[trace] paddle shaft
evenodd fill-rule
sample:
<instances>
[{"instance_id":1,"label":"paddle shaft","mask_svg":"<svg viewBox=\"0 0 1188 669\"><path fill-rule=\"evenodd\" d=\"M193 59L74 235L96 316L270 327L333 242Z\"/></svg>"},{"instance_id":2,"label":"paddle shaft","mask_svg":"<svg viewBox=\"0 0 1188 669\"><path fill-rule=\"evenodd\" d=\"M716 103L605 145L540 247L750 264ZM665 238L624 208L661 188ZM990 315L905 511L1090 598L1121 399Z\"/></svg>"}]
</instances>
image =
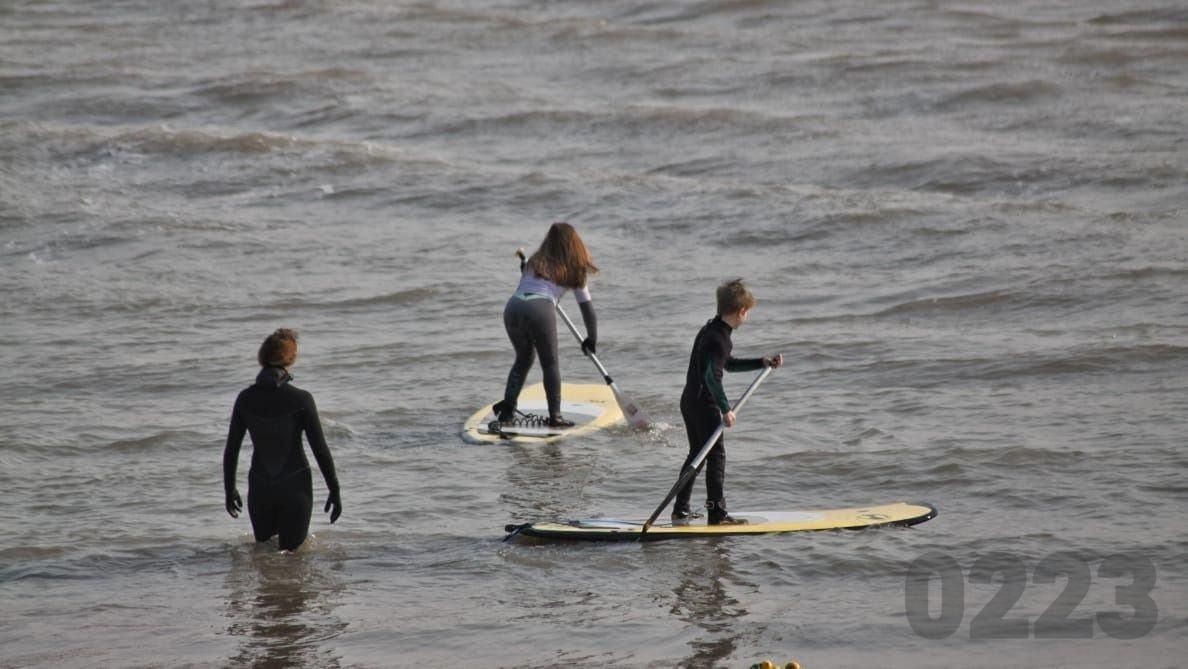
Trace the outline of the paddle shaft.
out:
<instances>
[{"instance_id":1,"label":"paddle shaft","mask_svg":"<svg viewBox=\"0 0 1188 669\"><path fill-rule=\"evenodd\" d=\"M678 480L660 504L645 523L641 531L641 535L645 533L677 494L681 488L697 475L699 467L724 431L726 426L723 421L707 440L694 459L682 473ZM735 403L732 409L736 414L765 379L775 368L770 366L765 368L751 383Z\"/></svg>"},{"instance_id":2,"label":"paddle shaft","mask_svg":"<svg viewBox=\"0 0 1188 669\"><path fill-rule=\"evenodd\" d=\"M574 323L568 316L558 303L555 310L578 341L579 345L583 343L584 339ZM584 352L592 361L608 385L615 387L614 382L609 373L593 352Z\"/></svg>"}]
</instances>

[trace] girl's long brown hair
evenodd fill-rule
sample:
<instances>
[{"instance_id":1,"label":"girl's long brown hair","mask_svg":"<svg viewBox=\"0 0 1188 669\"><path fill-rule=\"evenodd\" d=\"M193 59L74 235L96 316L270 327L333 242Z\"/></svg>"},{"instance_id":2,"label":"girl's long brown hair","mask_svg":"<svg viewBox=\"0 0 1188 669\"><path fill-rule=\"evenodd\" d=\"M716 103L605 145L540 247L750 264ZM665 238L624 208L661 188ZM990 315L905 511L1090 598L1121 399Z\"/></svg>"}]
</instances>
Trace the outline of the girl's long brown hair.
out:
<instances>
[{"instance_id":1,"label":"girl's long brown hair","mask_svg":"<svg viewBox=\"0 0 1188 669\"><path fill-rule=\"evenodd\" d=\"M566 288L575 289L585 287L589 274L596 274L599 270L594 263L586 246L572 225L564 222L558 222L552 224L542 244L529 259L527 264L536 274Z\"/></svg>"}]
</instances>

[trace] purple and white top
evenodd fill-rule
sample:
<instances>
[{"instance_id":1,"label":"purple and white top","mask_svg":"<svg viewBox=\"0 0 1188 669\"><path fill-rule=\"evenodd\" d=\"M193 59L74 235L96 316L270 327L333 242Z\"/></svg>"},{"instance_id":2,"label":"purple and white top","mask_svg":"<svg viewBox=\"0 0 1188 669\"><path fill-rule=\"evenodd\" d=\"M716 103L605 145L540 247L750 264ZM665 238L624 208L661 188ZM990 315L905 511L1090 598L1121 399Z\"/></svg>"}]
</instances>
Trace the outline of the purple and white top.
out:
<instances>
[{"instance_id":1,"label":"purple and white top","mask_svg":"<svg viewBox=\"0 0 1188 669\"><path fill-rule=\"evenodd\" d=\"M555 305L568 289L538 275L530 268L525 268L515 293L515 297L522 299L539 299L546 298L551 299ZM592 298L587 285L574 290L574 296L579 304L590 302Z\"/></svg>"}]
</instances>

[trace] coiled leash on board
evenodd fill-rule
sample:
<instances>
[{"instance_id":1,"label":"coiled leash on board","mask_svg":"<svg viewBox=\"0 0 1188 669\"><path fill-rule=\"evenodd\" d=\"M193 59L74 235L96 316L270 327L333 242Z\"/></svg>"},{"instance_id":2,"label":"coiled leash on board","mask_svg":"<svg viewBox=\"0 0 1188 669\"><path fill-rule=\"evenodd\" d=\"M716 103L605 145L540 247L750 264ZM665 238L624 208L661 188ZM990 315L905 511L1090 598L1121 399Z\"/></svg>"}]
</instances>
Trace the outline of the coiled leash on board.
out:
<instances>
[{"instance_id":1,"label":"coiled leash on board","mask_svg":"<svg viewBox=\"0 0 1188 669\"><path fill-rule=\"evenodd\" d=\"M516 409L515 413L519 415L508 421L504 421L497 418L488 424L488 432L499 435L502 439L509 439L515 436L504 433L502 427L534 427L536 428L549 426L549 419L540 415L528 413L524 413Z\"/></svg>"}]
</instances>

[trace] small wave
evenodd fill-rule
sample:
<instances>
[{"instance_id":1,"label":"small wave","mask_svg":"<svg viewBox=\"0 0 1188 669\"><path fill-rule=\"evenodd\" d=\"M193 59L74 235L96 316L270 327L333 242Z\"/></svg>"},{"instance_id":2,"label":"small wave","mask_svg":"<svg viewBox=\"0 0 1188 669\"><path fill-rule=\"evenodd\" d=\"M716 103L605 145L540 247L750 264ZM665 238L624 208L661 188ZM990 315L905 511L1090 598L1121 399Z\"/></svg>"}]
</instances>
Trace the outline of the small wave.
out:
<instances>
[{"instance_id":1,"label":"small wave","mask_svg":"<svg viewBox=\"0 0 1188 669\"><path fill-rule=\"evenodd\" d=\"M109 443L108 448L116 452L142 453L160 448L185 447L208 439L208 435L187 431L164 431L143 437L130 439L119 440Z\"/></svg>"},{"instance_id":2,"label":"small wave","mask_svg":"<svg viewBox=\"0 0 1188 669\"><path fill-rule=\"evenodd\" d=\"M1145 279L1160 278L1182 279L1188 276L1188 268L1176 267L1161 267L1150 266L1133 269L1123 270L1103 275L1100 279L1113 280L1132 281Z\"/></svg>"},{"instance_id":3,"label":"small wave","mask_svg":"<svg viewBox=\"0 0 1188 669\"><path fill-rule=\"evenodd\" d=\"M1058 173L1054 170L1033 162L1017 165L1002 159L994 159L982 154L940 155L926 160L875 164L850 173L846 178L854 186L865 188L909 189L963 195L987 192L1016 193L1051 181Z\"/></svg>"},{"instance_id":4,"label":"small wave","mask_svg":"<svg viewBox=\"0 0 1188 669\"><path fill-rule=\"evenodd\" d=\"M912 72L918 70L925 70L935 67L935 63L927 60L895 57L897 58L875 58L843 66L842 70L847 73L869 73L882 76L902 71Z\"/></svg>"},{"instance_id":5,"label":"small wave","mask_svg":"<svg viewBox=\"0 0 1188 669\"><path fill-rule=\"evenodd\" d=\"M1070 466L1085 463L1086 454L1078 450L1060 450L1023 446L1013 446L999 449L955 449L949 452L953 457L968 461L975 461L987 465L1004 467L1008 468L1044 466Z\"/></svg>"},{"instance_id":6,"label":"small wave","mask_svg":"<svg viewBox=\"0 0 1188 669\"><path fill-rule=\"evenodd\" d=\"M44 580L48 581L67 580L83 580L96 577L86 573L82 569L56 566L19 564L5 568L0 568L0 583L13 582L27 580Z\"/></svg>"},{"instance_id":7,"label":"small wave","mask_svg":"<svg viewBox=\"0 0 1188 669\"><path fill-rule=\"evenodd\" d=\"M220 80L202 84L190 91L195 95L212 99L216 104L238 107L250 105L257 106L263 101L275 98L289 98L312 93L318 97L333 97L334 91L325 89L341 82L366 83L372 78L366 71L335 67L290 73L283 73L272 71L254 71L243 73L229 80Z\"/></svg>"},{"instance_id":8,"label":"small wave","mask_svg":"<svg viewBox=\"0 0 1188 669\"><path fill-rule=\"evenodd\" d=\"M1057 62L1078 65L1086 65L1102 67L1116 66L1120 67L1144 60L1148 55L1141 50L1123 48L1109 49L1103 49L1086 46L1078 46L1069 49L1057 58Z\"/></svg>"},{"instance_id":9,"label":"small wave","mask_svg":"<svg viewBox=\"0 0 1188 669\"><path fill-rule=\"evenodd\" d=\"M1184 18L1178 25L1162 28L1150 28L1116 31L1103 36L1107 39L1150 44L1164 40L1173 43L1168 46L1176 49L1188 36L1188 18ZM1168 56L1175 56L1177 51L1168 51Z\"/></svg>"},{"instance_id":10,"label":"small wave","mask_svg":"<svg viewBox=\"0 0 1188 669\"><path fill-rule=\"evenodd\" d=\"M735 107L711 107L705 108L677 106L643 106L637 105L626 108L625 121L643 126L668 125L682 131L693 131L704 132L718 129L739 132L741 128L748 135L753 131L764 130L786 136L808 121L816 121L820 117L773 115Z\"/></svg>"},{"instance_id":11,"label":"small wave","mask_svg":"<svg viewBox=\"0 0 1188 669\"><path fill-rule=\"evenodd\" d=\"M644 3L631 13L632 20L636 23L647 25L690 22L726 14L754 13L767 8L777 9L783 4L772 0L732 0L728 2L715 1L692 3Z\"/></svg>"},{"instance_id":12,"label":"small wave","mask_svg":"<svg viewBox=\"0 0 1188 669\"><path fill-rule=\"evenodd\" d=\"M990 363L972 374L971 378L982 380L1000 380L1024 377L1051 377L1069 374L1101 373L1106 371L1108 367L1093 359L1084 358L1080 359L1046 359L1014 361L998 361Z\"/></svg>"},{"instance_id":13,"label":"small wave","mask_svg":"<svg viewBox=\"0 0 1188 669\"><path fill-rule=\"evenodd\" d=\"M271 132L221 132L219 128L180 129L165 125L139 126L61 125L23 122L13 130L27 135L30 142L49 148L59 159L92 162L103 162L119 158L125 154L139 154L181 157L188 160L196 156L224 154L262 155L277 152L299 153L303 160L318 159L328 168L365 167L390 163L426 164L441 165L440 161L430 157L411 157L398 147L378 142L316 139Z\"/></svg>"},{"instance_id":14,"label":"small wave","mask_svg":"<svg viewBox=\"0 0 1188 669\"><path fill-rule=\"evenodd\" d=\"M567 110L530 110L479 118L469 118L427 128L421 133L427 136L464 134L472 132L483 133L494 130L509 132L524 131L535 136L539 131L548 129L554 131L577 127L588 128L607 118L603 115L591 112Z\"/></svg>"},{"instance_id":15,"label":"small wave","mask_svg":"<svg viewBox=\"0 0 1188 669\"><path fill-rule=\"evenodd\" d=\"M1000 290L947 297L938 297L918 299L899 304L874 314L875 317L895 316L904 314L941 313L957 312L1007 303L1014 299L1015 295L1009 291Z\"/></svg>"},{"instance_id":16,"label":"small wave","mask_svg":"<svg viewBox=\"0 0 1188 669\"><path fill-rule=\"evenodd\" d=\"M59 546L18 546L9 548L0 549L0 562L26 562L63 557L69 552L66 548Z\"/></svg>"},{"instance_id":17,"label":"small wave","mask_svg":"<svg viewBox=\"0 0 1188 669\"><path fill-rule=\"evenodd\" d=\"M1165 344L1109 347L1085 347L1067 351L1019 352L997 355L883 359L861 364L847 364L846 373L877 379L876 383L901 383L904 378L911 378L911 386L921 388L942 387L956 383L974 382L979 383L990 382L1003 383L1030 378L1041 378L1049 380L1068 375L1097 377L1108 374L1148 374L1185 364L1188 360L1188 347Z\"/></svg>"},{"instance_id":18,"label":"small wave","mask_svg":"<svg viewBox=\"0 0 1188 669\"><path fill-rule=\"evenodd\" d=\"M982 381L999 381L1029 377L1050 377L1074 374L1087 374L1091 375L1131 373L1145 373L1167 367L1170 363L1183 364L1188 358L1188 347L1169 345L1147 345L1130 347L1090 348L1058 354L1017 355L996 359L930 361L924 365L941 366L933 374L939 382L961 378Z\"/></svg>"},{"instance_id":19,"label":"small wave","mask_svg":"<svg viewBox=\"0 0 1188 669\"><path fill-rule=\"evenodd\" d=\"M290 148L298 144L298 140L291 136L260 132L241 133L224 136L202 131L190 130L175 130L165 126L159 126L135 130L117 135L113 140L116 144L124 144L138 151L155 154L236 153L249 154L266 153L274 150Z\"/></svg>"},{"instance_id":20,"label":"small wave","mask_svg":"<svg viewBox=\"0 0 1188 669\"><path fill-rule=\"evenodd\" d=\"M992 12L965 8L948 8L939 12L944 16L966 24L972 27L986 31L992 31L996 34L1003 34L1013 36L1017 34L1020 29L1028 25L1025 21L996 14Z\"/></svg>"},{"instance_id":21,"label":"small wave","mask_svg":"<svg viewBox=\"0 0 1188 669\"><path fill-rule=\"evenodd\" d=\"M1032 80L1016 83L998 83L972 88L943 99L935 106L940 110L950 110L966 107L983 107L989 104L1013 105L1058 97L1062 91L1061 87L1053 83L1039 80Z\"/></svg>"},{"instance_id":22,"label":"small wave","mask_svg":"<svg viewBox=\"0 0 1188 669\"><path fill-rule=\"evenodd\" d=\"M652 175L665 175L683 177L691 177L709 174L714 174L729 167L732 161L723 157L713 157L688 160L677 163L661 165L650 170L645 174Z\"/></svg>"},{"instance_id":23,"label":"small wave","mask_svg":"<svg viewBox=\"0 0 1188 669\"><path fill-rule=\"evenodd\" d=\"M1123 91L1134 90L1146 87L1150 87L1159 85L1153 79L1145 77L1141 77L1131 72L1122 72L1111 76L1103 77L1101 82L1113 89Z\"/></svg>"},{"instance_id":24,"label":"small wave","mask_svg":"<svg viewBox=\"0 0 1188 669\"><path fill-rule=\"evenodd\" d=\"M1125 347L1109 347L1097 349L1092 349L1084 354L1085 358L1099 360L1104 364L1110 364L1123 367L1138 363L1145 363L1151 365L1160 365L1172 362L1182 362L1188 359L1188 346L1181 346L1169 344L1151 344Z\"/></svg>"},{"instance_id":25,"label":"small wave","mask_svg":"<svg viewBox=\"0 0 1188 669\"><path fill-rule=\"evenodd\" d=\"M1139 490L1167 495L1179 496L1188 498L1188 483L1178 483L1160 484L1142 484L1138 486Z\"/></svg>"},{"instance_id":26,"label":"small wave","mask_svg":"<svg viewBox=\"0 0 1188 669\"><path fill-rule=\"evenodd\" d=\"M1181 26L1188 26L1188 9L1177 7L1144 10L1137 10L1111 14L1103 14L1091 19L1087 22L1092 25L1148 25L1154 23L1166 23Z\"/></svg>"},{"instance_id":27,"label":"small wave","mask_svg":"<svg viewBox=\"0 0 1188 669\"><path fill-rule=\"evenodd\" d=\"M596 18L581 18L568 17L558 20L546 21L540 24L533 24L535 30L549 30L551 40L568 48L576 41L583 41L593 44L597 43L616 44L637 41L645 41L653 45L681 38L686 34L679 30L643 25L633 25Z\"/></svg>"},{"instance_id":28,"label":"small wave","mask_svg":"<svg viewBox=\"0 0 1188 669\"><path fill-rule=\"evenodd\" d=\"M392 306L405 306L430 300L438 294L437 289L426 287L417 287L391 293L387 293L379 295L329 301L284 300L266 305L270 308L285 311L302 309L325 310L330 312L351 311L369 311L377 307Z\"/></svg>"},{"instance_id":29,"label":"small wave","mask_svg":"<svg viewBox=\"0 0 1188 669\"><path fill-rule=\"evenodd\" d=\"M44 559L22 563L0 570L0 582L27 580L94 580L110 578L114 574L175 573L179 564L205 559L189 545L177 544L166 544L147 548L127 547L110 547L101 552L82 554L76 550L46 555Z\"/></svg>"},{"instance_id":30,"label":"small wave","mask_svg":"<svg viewBox=\"0 0 1188 669\"><path fill-rule=\"evenodd\" d=\"M415 22L473 24L482 25L485 29L492 30L502 28L520 28L535 24L528 14L523 15L491 9L465 9L444 6L440 3L416 3L403 10L402 19L411 23Z\"/></svg>"},{"instance_id":31,"label":"small wave","mask_svg":"<svg viewBox=\"0 0 1188 669\"><path fill-rule=\"evenodd\" d=\"M850 447L862 447L866 449L876 448L877 449L890 449L904 446L903 443L893 434L877 428L871 427L864 430L858 434L848 438L843 441L844 445Z\"/></svg>"},{"instance_id":32,"label":"small wave","mask_svg":"<svg viewBox=\"0 0 1188 669\"><path fill-rule=\"evenodd\" d=\"M700 108L675 105L633 105L618 110L603 112L561 109L520 111L488 117L466 119L426 128L421 134L430 135L484 134L492 132L521 134L535 139L544 136L584 136L594 133L606 133L618 136L656 136L680 135L684 139L691 135L719 132L742 136L771 135L786 137L792 134L823 134L817 117L770 115L749 110L727 107Z\"/></svg>"}]
</instances>

